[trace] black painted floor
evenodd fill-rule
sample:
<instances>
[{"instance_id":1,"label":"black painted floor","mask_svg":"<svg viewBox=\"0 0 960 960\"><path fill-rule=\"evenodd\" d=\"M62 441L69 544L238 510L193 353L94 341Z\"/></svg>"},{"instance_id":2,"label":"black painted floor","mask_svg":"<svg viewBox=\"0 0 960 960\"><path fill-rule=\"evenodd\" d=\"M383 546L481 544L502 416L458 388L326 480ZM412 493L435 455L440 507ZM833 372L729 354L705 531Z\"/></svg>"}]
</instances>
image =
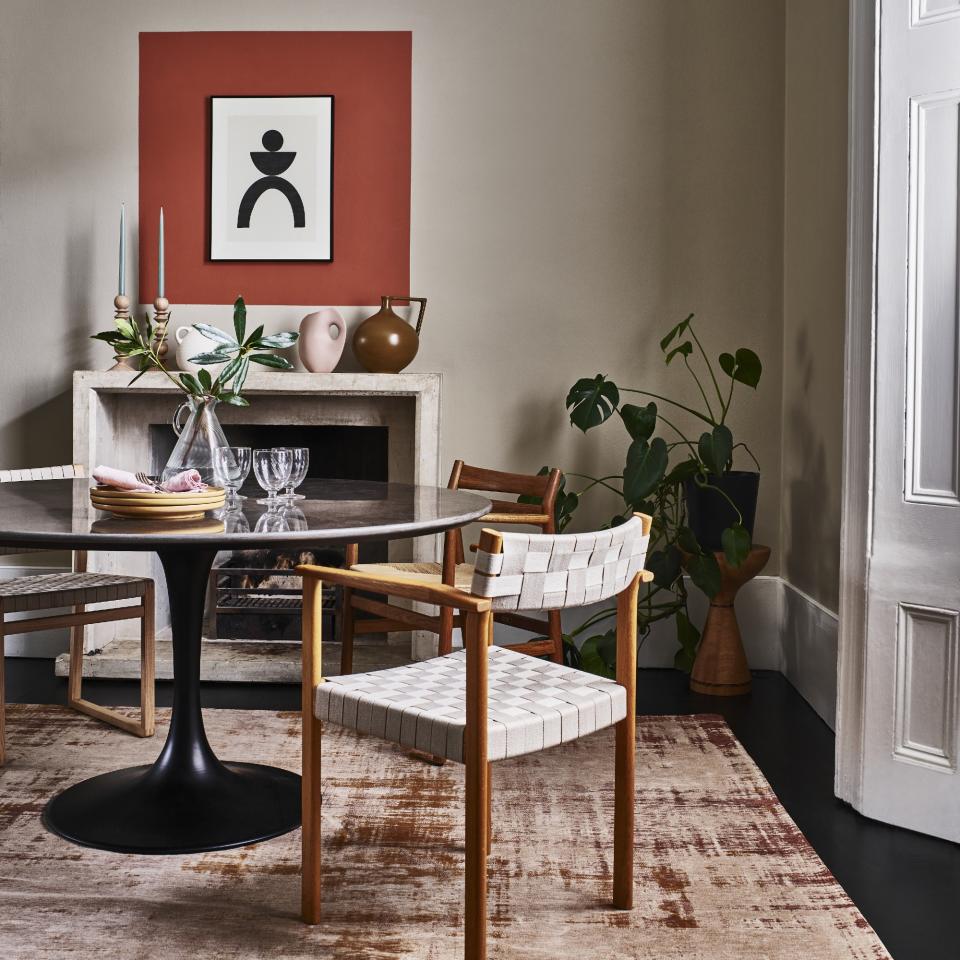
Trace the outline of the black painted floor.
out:
<instances>
[{"instance_id":1,"label":"black painted floor","mask_svg":"<svg viewBox=\"0 0 960 960\"><path fill-rule=\"evenodd\" d=\"M831 731L778 672L755 671L753 693L739 698L716 698L690 693L685 676L674 670L641 670L638 685L638 710L650 714L716 713L723 716L762 771L795 822L880 936L895 960L958 960L960 953L960 846L865 819L833 796L834 737ZM208 707L256 709L299 709L299 688L292 685L204 683L203 702ZM66 681L54 678L51 660L7 659L7 689L10 702L65 703ZM134 682L88 681L84 682L84 695L105 704L132 704L138 701ZM157 705L170 705L170 683L157 684Z\"/></svg>"}]
</instances>

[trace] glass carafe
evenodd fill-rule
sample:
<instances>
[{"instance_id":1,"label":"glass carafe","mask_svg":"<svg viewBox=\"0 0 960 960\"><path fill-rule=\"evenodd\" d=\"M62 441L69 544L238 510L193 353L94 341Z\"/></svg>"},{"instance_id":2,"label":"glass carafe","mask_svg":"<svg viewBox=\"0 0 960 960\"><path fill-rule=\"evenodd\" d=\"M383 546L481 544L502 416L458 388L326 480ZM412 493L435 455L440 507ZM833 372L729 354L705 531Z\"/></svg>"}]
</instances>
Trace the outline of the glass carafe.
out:
<instances>
[{"instance_id":1,"label":"glass carafe","mask_svg":"<svg viewBox=\"0 0 960 960\"><path fill-rule=\"evenodd\" d=\"M199 472L204 483L212 485L216 484L214 451L219 447L229 445L215 412L218 400L214 398L189 396L176 410L172 419L173 428L179 438L162 472L161 480L165 481L183 471L193 469Z\"/></svg>"}]
</instances>

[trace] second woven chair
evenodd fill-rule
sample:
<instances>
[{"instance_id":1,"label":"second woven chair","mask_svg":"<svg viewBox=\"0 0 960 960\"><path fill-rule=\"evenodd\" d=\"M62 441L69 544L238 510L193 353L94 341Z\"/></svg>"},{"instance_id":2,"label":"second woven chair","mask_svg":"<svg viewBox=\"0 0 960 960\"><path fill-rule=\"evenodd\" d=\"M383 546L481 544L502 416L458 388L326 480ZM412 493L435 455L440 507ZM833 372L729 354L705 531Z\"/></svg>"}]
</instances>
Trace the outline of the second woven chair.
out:
<instances>
[{"instance_id":1,"label":"second woven chair","mask_svg":"<svg viewBox=\"0 0 960 960\"><path fill-rule=\"evenodd\" d=\"M494 499L491 513L480 518L480 522L497 525L527 525L547 534L555 533L555 504L562 478L559 468L539 475L516 474L467 465L461 460L456 460L447 488L530 498L536 503ZM438 633L438 651L441 656L451 652L453 628L462 626L462 617L452 608L440 606L438 615L432 616L359 594L347 584L342 589L341 652L341 674L352 673L354 637L358 634L383 633L413 629ZM345 568L377 577L402 577L430 585L443 584L469 590L475 569L465 559L462 531L456 528L445 533L442 562L410 562L358 563L358 544L346 547ZM509 609L496 614L496 621L545 637L510 645L511 649L535 656L547 654L558 664L563 660L562 632L558 610L549 610L545 622ZM373 614L374 619L356 619L355 610Z\"/></svg>"}]
</instances>

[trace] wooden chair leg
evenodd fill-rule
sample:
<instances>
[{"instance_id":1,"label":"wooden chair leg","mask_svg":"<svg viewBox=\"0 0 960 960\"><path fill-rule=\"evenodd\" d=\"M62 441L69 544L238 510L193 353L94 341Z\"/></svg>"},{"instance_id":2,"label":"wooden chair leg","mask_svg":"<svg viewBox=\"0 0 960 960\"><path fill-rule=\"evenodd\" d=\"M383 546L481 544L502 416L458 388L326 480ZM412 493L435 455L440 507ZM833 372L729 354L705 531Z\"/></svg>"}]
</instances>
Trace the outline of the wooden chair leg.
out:
<instances>
[{"instance_id":1,"label":"wooden chair leg","mask_svg":"<svg viewBox=\"0 0 960 960\"><path fill-rule=\"evenodd\" d=\"M550 655L553 662L562 664L564 655L563 646L563 639L561 618L561 614L559 610L552 610L548 612L549 633L549 637L553 645Z\"/></svg>"},{"instance_id":2,"label":"wooden chair leg","mask_svg":"<svg viewBox=\"0 0 960 960\"><path fill-rule=\"evenodd\" d=\"M301 912L302 920L309 925L319 923L321 916L321 725L315 716L313 703L315 685L322 680L321 641L321 585L318 581L304 577L303 613L302 686L301 708L302 712L302 857Z\"/></svg>"},{"instance_id":3,"label":"wooden chair leg","mask_svg":"<svg viewBox=\"0 0 960 960\"><path fill-rule=\"evenodd\" d=\"M487 807L486 814L487 818L486 833L486 852L489 857L492 850L492 841L493 837L492 824L492 765L488 761L487 768Z\"/></svg>"},{"instance_id":4,"label":"wooden chair leg","mask_svg":"<svg viewBox=\"0 0 960 960\"><path fill-rule=\"evenodd\" d=\"M488 762L487 767L487 845L486 849L488 857L492 850L493 833L492 824L492 764ZM489 626L487 636L487 646L492 646L494 638L494 621L492 615L489 620Z\"/></svg>"},{"instance_id":5,"label":"wooden chair leg","mask_svg":"<svg viewBox=\"0 0 960 960\"><path fill-rule=\"evenodd\" d=\"M637 642L636 616L639 576L617 597L617 680L627 691L627 709L625 718L616 725L615 759L613 904L615 908L628 910L633 908L634 864L635 750Z\"/></svg>"},{"instance_id":6,"label":"wooden chair leg","mask_svg":"<svg viewBox=\"0 0 960 960\"><path fill-rule=\"evenodd\" d=\"M340 632L341 648L341 658L340 671L341 675L347 675L353 672L353 647L355 628L352 601L353 589L342 587L342 607Z\"/></svg>"},{"instance_id":7,"label":"wooden chair leg","mask_svg":"<svg viewBox=\"0 0 960 960\"><path fill-rule=\"evenodd\" d=\"M5 710L6 706L5 689L5 647L4 616L0 612L0 768L6 763L5 724Z\"/></svg>"},{"instance_id":8,"label":"wooden chair leg","mask_svg":"<svg viewBox=\"0 0 960 960\"><path fill-rule=\"evenodd\" d=\"M441 607L439 615L439 623L438 656L444 656L451 653L453 648L452 644L452 640L454 613L453 609L448 607Z\"/></svg>"},{"instance_id":9,"label":"wooden chair leg","mask_svg":"<svg viewBox=\"0 0 960 960\"><path fill-rule=\"evenodd\" d=\"M140 690L140 737L152 737L155 732L155 595L154 583L150 582L147 587L143 600L143 615L141 621L141 652L140 665L141 669Z\"/></svg>"},{"instance_id":10,"label":"wooden chair leg","mask_svg":"<svg viewBox=\"0 0 960 960\"><path fill-rule=\"evenodd\" d=\"M488 820L487 693L488 651L484 638L487 627L480 622L490 619L491 614L467 614L465 642L467 657L465 760L466 817L465 898L465 960L486 960L487 890L487 824Z\"/></svg>"},{"instance_id":11,"label":"wooden chair leg","mask_svg":"<svg viewBox=\"0 0 960 960\"><path fill-rule=\"evenodd\" d=\"M82 698L82 676L84 645L84 626L80 624L70 628L69 665L67 684L67 703L72 709L138 737L152 736L154 732L153 715L153 682L154 674L153 613L152 590L148 588L139 606L130 608L130 619L141 619L141 707L139 719L132 719L117 711ZM149 677L149 694L145 693L144 674L145 669ZM145 652L149 646L151 654L147 671ZM82 613L85 609L83 605L73 608L75 613ZM149 645L146 639L148 622L150 638ZM149 707L149 725L147 721L148 714L147 707ZM147 604L149 598L149 611Z\"/></svg>"}]
</instances>

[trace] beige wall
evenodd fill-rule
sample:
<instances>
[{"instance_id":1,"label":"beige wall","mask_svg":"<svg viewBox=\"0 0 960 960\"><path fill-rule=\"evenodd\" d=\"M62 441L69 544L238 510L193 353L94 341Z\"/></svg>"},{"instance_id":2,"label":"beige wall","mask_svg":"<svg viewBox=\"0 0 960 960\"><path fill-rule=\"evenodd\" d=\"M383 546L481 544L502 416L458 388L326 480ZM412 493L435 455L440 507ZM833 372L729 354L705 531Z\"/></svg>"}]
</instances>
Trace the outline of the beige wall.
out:
<instances>
[{"instance_id":1,"label":"beige wall","mask_svg":"<svg viewBox=\"0 0 960 960\"><path fill-rule=\"evenodd\" d=\"M137 190L137 32L159 30L266 29L412 29L414 33L412 288L432 300L416 369L445 373L443 457L532 470L547 462L590 473L620 469L626 446L615 427L585 438L568 426L562 400L573 379L603 370L628 383L695 397L677 369L664 370L656 341L665 328L694 310L711 353L744 345L757 349L767 367L758 397L745 397L733 420L739 438L750 441L764 468L757 537L775 548L768 572L776 574L780 526L780 417L783 352L784 8L772 0L593 0L341 0L168 0L154 4L124 0L0 0L0 302L3 336L0 358L0 464L31 464L69 458L69 380L72 369L107 364L106 352L85 338L109 322L115 280L116 210L124 197L134 213ZM802 179L791 165L789 249L808 241L810 262L801 277L790 268L790 349L831 323L804 296L821 255L803 218L806 188L820 189L814 171ZM791 452L786 521L806 482ZM819 450L812 425L802 434L792 385L786 427ZM812 66L790 80L824 86L828 79ZM584 519L608 516L613 502L597 501ZM823 453L823 477L836 478L832 453ZM834 126L811 115L810 130ZM812 361L815 377L833 376ZM839 365L838 348L825 362Z\"/></svg>"},{"instance_id":2,"label":"beige wall","mask_svg":"<svg viewBox=\"0 0 960 960\"><path fill-rule=\"evenodd\" d=\"M781 517L782 573L789 581L833 611L838 608L845 284L846 153L847 141L847 5L833 0L786 0L786 70L784 232L784 294L783 467Z\"/></svg>"}]
</instances>

